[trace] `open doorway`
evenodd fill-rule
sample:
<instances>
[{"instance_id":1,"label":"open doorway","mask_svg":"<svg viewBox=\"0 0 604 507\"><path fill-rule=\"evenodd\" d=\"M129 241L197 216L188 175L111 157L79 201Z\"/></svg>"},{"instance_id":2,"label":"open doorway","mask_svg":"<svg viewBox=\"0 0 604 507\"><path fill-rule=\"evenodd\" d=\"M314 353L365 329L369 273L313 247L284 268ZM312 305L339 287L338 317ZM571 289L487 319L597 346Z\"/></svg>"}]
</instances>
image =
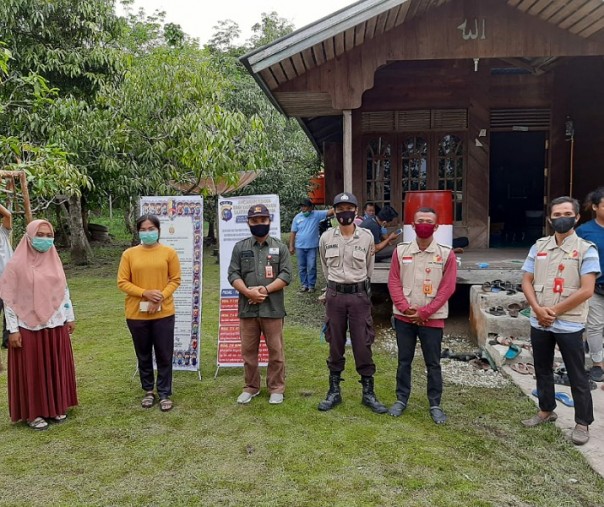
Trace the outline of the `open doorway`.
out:
<instances>
[{"instance_id":1,"label":"open doorway","mask_svg":"<svg viewBox=\"0 0 604 507\"><path fill-rule=\"evenodd\" d=\"M490 230L489 247L524 247L532 245L543 234L544 218L544 169L546 165L546 145L547 131L523 132L492 132L490 148Z\"/></svg>"}]
</instances>

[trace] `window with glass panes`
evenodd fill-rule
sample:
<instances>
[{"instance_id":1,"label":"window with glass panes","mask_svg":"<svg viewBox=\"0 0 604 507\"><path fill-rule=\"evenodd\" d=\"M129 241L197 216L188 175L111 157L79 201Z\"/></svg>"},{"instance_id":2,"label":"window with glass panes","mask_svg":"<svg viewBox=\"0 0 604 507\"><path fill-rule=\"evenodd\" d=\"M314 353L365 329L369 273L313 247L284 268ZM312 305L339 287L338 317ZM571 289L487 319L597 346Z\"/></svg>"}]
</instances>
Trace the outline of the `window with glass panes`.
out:
<instances>
[{"instance_id":1,"label":"window with glass panes","mask_svg":"<svg viewBox=\"0 0 604 507\"><path fill-rule=\"evenodd\" d=\"M462 139L455 135L445 135L440 138L438 145L438 190L451 190L453 194L454 208L454 221L462 221L463 188L464 166L464 144Z\"/></svg>"},{"instance_id":2,"label":"window with glass panes","mask_svg":"<svg viewBox=\"0 0 604 507\"><path fill-rule=\"evenodd\" d=\"M386 137L378 136L372 139L369 139L366 145L366 202L372 202L381 207L385 205L390 205L391 197L392 148L391 143Z\"/></svg>"}]
</instances>

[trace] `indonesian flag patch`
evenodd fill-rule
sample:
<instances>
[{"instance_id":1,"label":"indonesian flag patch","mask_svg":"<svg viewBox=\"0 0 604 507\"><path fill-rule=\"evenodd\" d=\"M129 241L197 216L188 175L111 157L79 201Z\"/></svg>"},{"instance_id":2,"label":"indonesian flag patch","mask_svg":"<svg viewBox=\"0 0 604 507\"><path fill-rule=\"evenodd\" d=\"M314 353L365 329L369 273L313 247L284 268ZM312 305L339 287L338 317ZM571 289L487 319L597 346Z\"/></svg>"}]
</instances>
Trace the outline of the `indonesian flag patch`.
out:
<instances>
[{"instance_id":1,"label":"indonesian flag patch","mask_svg":"<svg viewBox=\"0 0 604 507\"><path fill-rule=\"evenodd\" d=\"M546 260L547 256L547 252L538 252L537 255L536 259L539 260Z\"/></svg>"},{"instance_id":2,"label":"indonesian flag patch","mask_svg":"<svg viewBox=\"0 0 604 507\"><path fill-rule=\"evenodd\" d=\"M403 256L402 259L402 263L404 264L408 264L413 262L413 257L411 256Z\"/></svg>"}]
</instances>

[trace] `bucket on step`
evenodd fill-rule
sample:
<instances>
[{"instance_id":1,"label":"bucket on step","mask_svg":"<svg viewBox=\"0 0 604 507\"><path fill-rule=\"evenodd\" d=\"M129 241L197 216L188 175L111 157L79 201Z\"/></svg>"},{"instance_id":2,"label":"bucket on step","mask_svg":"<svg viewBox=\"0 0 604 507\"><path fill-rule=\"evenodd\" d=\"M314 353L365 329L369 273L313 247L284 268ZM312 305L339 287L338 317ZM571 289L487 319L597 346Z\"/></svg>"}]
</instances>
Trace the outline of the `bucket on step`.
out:
<instances>
[{"instance_id":1,"label":"bucket on step","mask_svg":"<svg viewBox=\"0 0 604 507\"><path fill-rule=\"evenodd\" d=\"M448 246L452 246L453 236L453 192L449 190L428 190L424 191L408 191L405 193L404 214L403 241L409 242L416 238L412 225L415 213L419 208L426 207L434 209L437 214L437 222L439 226L434 235L437 242Z\"/></svg>"}]
</instances>

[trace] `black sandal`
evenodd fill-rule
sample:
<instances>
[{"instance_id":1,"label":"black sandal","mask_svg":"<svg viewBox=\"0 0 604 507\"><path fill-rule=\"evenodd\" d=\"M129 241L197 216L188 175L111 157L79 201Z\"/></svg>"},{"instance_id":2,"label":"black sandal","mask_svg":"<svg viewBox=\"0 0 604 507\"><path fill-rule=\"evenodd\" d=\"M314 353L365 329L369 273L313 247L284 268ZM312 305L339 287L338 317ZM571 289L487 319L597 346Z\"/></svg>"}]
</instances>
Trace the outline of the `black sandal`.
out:
<instances>
[{"instance_id":1,"label":"black sandal","mask_svg":"<svg viewBox=\"0 0 604 507\"><path fill-rule=\"evenodd\" d=\"M147 409L152 408L156 401L156 395L152 392L147 392L141 402L141 407Z\"/></svg>"}]
</instances>

